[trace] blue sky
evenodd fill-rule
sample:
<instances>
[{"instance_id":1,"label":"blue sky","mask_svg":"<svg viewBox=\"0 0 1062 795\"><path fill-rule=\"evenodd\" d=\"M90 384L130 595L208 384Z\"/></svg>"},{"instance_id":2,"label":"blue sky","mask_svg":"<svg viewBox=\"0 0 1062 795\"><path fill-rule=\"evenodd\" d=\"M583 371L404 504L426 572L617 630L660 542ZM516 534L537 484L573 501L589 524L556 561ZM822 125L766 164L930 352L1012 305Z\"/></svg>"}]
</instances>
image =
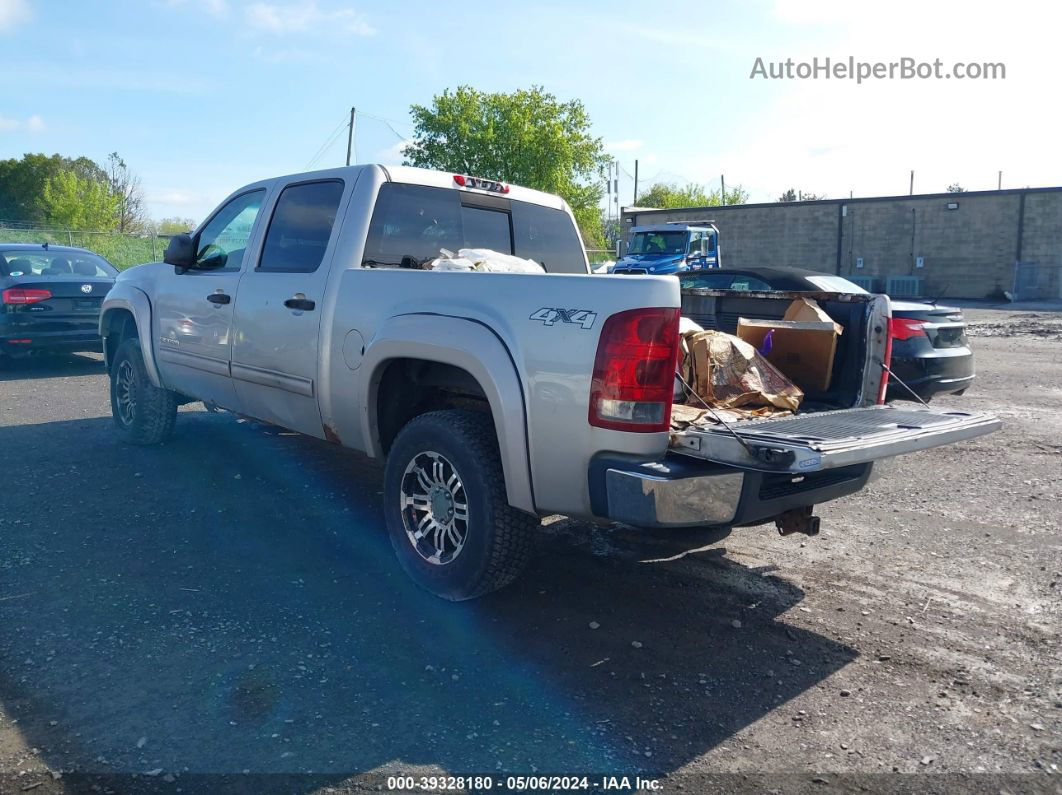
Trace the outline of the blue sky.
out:
<instances>
[{"instance_id":1,"label":"blue sky","mask_svg":"<svg viewBox=\"0 0 1062 795\"><path fill-rule=\"evenodd\" d=\"M641 178L718 184L719 175L750 190L752 200L771 201L789 187L842 197L906 193L910 168L916 171L916 192L940 191L956 180L969 189L992 189L1002 168L1004 187L1062 184L1055 38L1062 19L1053 4L892 2L878 6L829 0L657 4L612 2L345 2L337 0L0 0L0 159L37 151L101 159L116 149L141 177L152 215L201 217L232 189L257 178L304 170L354 105L369 115L358 116L357 160L398 163L401 137L410 135L408 108L460 83L503 92L538 83L562 99L579 98L586 104L595 129L629 175L639 158ZM850 56L860 60L931 59L1003 62L1006 80L849 81L749 79L754 61ZM346 151L343 130L315 162L320 167L341 164ZM630 204L631 180L623 176L621 202Z\"/></svg>"}]
</instances>

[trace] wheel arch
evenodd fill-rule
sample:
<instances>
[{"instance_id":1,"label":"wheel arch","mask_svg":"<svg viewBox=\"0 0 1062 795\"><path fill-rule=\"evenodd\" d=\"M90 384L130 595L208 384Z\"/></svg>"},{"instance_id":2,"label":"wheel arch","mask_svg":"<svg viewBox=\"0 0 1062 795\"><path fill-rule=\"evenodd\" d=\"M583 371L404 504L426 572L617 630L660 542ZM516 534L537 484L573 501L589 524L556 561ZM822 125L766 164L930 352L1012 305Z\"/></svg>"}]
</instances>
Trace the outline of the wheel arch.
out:
<instances>
[{"instance_id":1,"label":"wheel arch","mask_svg":"<svg viewBox=\"0 0 1062 795\"><path fill-rule=\"evenodd\" d=\"M105 299L99 322L99 331L104 343L105 366L109 369L118 345L130 336L137 336L141 341L141 349L146 372L153 385L157 387L162 387L151 342L151 306L147 295L137 288L118 284L110 292Z\"/></svg>"},{"instance_id":2,"label":"wheel arch","mask_svg":"<svg viewBox=\"0 0 1062 795\"><path fill-rule=\"evenodd\" d=\"M389 383L387 375L396 363L423 362L437 379L444 373L458 381L458 386L476 396L476 388L490 410L498 443L509 505L530 513L535 513L533 490L528 451L525 394L511 353L492 330L477 321L438 315L406 315L390 319L367 345L362 363L365 374L360 402L363 439L368 453L375 457L385 457L393 430L381 422L381 407L394 397L387 392L395 386ZM408 419L425 412L419 410Z\"/></svg>"}]
</instances>

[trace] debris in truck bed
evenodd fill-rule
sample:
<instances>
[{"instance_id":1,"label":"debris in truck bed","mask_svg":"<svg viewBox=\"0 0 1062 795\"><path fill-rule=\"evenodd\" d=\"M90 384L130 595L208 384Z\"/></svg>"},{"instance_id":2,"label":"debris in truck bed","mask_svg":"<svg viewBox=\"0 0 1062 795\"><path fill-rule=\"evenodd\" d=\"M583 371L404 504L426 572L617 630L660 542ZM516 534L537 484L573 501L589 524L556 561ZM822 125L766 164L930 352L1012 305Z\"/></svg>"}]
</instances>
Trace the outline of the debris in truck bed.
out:
<instances>
[{"instance_id":1,"label":"debris in truck bed","mask_svg":"<svg viewBox=\"0 0 1062 795\"><path fill-rule=\"evenodd\" d=\"M803 392L772 365L750 344L732 335L716 331L687 332L683 337L684 348L683 377L696 394L686 401L693 407L701 406L701 400L713 408L772 407L786 411L796 411L803 397Z\"/></svg>"},{"instance_id":2,"label":"debris in truck bed","mask_svg":"<svg viewBox=\"0 0 1062 795\"><path fill-rule=\"evenodd\" d=\"M675 404L672 411L671 430L684 430L691 426L714 423L718 423L720 417L725 423L737 422L745 420L787 415L792 412L771 406L730 408L713 408L712 412L703 407L687 404Z\"/></svg>"},{"instance_id":3,"label":"debris in truck bed","mask_svg":"<svg viewBox=\"0 0 1062 795\"><path fill-rule=\"evenodd\" d=\"M545 273L544 267L532 259L526 259L488 249L477 249L463 248L458 251L456 256L446 249L439 249L442 256L425 265L427 269L443 271L524 273L539 274Z\"/></svg>"}]
</instances>

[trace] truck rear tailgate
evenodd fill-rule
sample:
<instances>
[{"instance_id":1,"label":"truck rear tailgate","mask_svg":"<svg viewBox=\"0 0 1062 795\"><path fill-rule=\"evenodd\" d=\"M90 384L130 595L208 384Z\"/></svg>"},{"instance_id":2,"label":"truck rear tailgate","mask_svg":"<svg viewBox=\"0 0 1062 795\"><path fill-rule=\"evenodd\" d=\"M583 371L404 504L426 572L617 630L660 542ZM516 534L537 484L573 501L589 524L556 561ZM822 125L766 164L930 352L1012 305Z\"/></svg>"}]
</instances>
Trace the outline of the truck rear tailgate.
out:
<instances>
[{"instance_id":1,"label":"truck rear tailgate","mask_svg":"<svg viewBox=\"0 0 1062 795\"><path fill-rule=\"evenodd\" d=\"M988 414L887 406L873 406L803 414L788 417L730 423L732 431L718 424L672 432L670 444L672 452L747 469L793 473L812 472L868 462L973 438L996 431L1002 426L997 417Z\"/></svg>"}]
</instances>

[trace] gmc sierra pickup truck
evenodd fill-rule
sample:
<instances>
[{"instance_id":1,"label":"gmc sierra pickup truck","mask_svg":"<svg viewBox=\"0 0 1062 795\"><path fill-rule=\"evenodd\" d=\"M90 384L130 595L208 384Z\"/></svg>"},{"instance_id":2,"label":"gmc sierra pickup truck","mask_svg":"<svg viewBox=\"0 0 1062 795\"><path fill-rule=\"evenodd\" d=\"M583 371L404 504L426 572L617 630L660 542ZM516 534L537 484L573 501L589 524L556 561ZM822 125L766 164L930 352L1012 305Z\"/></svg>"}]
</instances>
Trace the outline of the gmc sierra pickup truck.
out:
<instances>
[{"instance_id":1,"label":"gmc sierra pickup truck","mask_svg":"<svg viewBox=\"0 0 1062 795\"><path fill-rule=\"evenodd\" d=\"M830 391L809 395L796 416L674 432L670 428L680 311L704 326L732 331L738 317L775 317L789 294L680 289L674 276L591 276L571 210L555 196L490 180L403 167L364 165L268 179L241 188L224 201L193 234L173 237L162 261L123 271L104 303L100 320L116 428L123 438L138 445L162 442L174 431L178 405L195 400L385 459L384 518L398 561L415 582L438 596L458 601L484 594L514 581L529 557L540 517L555 514L648 527L731 527L776 521L780 530L814 532L812 505L859 491L879 459L975 437L999 427L990 415L880 406L887 375L889 303L885 296L818 294L820 306L843 326ZM441 250L490 249L534 260L545 268L542 274L452 272L423 269Z\"/></svg>"}]
</instances>

